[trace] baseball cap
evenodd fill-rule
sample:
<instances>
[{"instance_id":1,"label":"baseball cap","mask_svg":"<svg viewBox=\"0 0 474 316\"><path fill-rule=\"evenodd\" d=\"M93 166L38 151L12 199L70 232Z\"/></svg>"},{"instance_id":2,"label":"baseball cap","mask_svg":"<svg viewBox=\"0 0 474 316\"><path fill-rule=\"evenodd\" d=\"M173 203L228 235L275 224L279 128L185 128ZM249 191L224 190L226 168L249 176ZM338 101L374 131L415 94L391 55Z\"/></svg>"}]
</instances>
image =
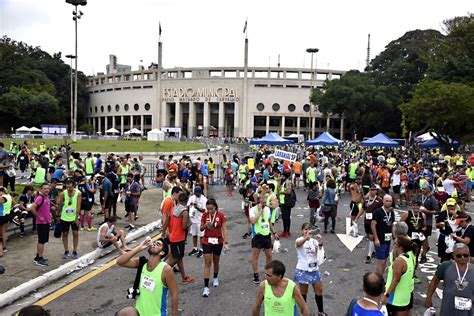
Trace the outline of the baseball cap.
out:
<instances>
[{"instance_id":1,"label":"baseball cap","mask_svg":"<svg viewBox=\"0 0 474 316\"><path fill-rule=\"evenodd\" d=\"M261 170L256 170L255 173L256 174L262 173L259 171Z\"/></svg>"},{"instance_id":2,"label":"baseball cap","mask_svg":"<svg viewBox=\"0 0 474 316\"><path fill-rule=\"evenodd\" d=\"M455 199L453 198L448 198L446 201L446 205L449 206L455 206L457 203Z\"/></svg>"}]
</instances>

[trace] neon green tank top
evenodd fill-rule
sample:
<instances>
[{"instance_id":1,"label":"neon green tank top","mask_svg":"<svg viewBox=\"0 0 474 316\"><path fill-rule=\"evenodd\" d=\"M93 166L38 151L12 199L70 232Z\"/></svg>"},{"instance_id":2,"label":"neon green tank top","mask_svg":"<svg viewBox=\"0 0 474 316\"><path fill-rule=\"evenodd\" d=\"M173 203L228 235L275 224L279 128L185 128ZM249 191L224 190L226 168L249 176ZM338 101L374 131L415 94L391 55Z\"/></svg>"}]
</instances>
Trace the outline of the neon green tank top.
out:
<instances>
[{"instance_id":1,"label":"neon green tank top","mask_svg":"<svg viewBox=\"0 0 474 316\"><path fill-rule=\"evenodd\" d=\"M0 205L0 216L6 216L10 214L12 205L12 198L10 194L7 194L2 196L6 201L5 203L1 204Z\"/></svg>"},{"instance_id":2,"label":"neon green tank top","mask_svg":"<svg viewBox=\"0 0 474 316\"><path fill-rule=\"evenodd\" d=\"M129 167L128 165L126 166L121 165L121 184L125 184L127 180L127 175L129 172Z\"/></svg>"},{"instance_id":3,"label":"neon green tank top","mask_svg":"<svg viewBox=\"0 0 474 316\"><path fill-rule=\"evenodd\" d=\"M410 302L411 294L414 288L414 282L413 277L414 273L415 261L416 260L414 255L411 251L405 256L401 255L400 257L404 259L407 265L407 269L405 273L401 276L400 280L395 289L391 294L388 299L388 303L395 306L407 306ZM388 289L390 285L393 278L393 263L389 268L387 278L386 289Z\"/></svg>"},{"instance_id":4,"label":"neon green tank top","mask_svg":"<svg viewBox=\"0 0 474 316\"><path fill-rule=\"evenodd\" d=\"M68 222L72 222L76 220L77 208L77 199L79 192L76 188L74 194L71 198L67 190L64 190L64 201L61 214L61 220Z\"/></svg>"},{"instance_id":5,"label":"neon green tank top","mask_svg":"<svg viewBox=\"0 0 474 316\"><path fill-rule=\"evenodd\" d=\"M287 195L283 194L281 195L279 195L279 199L280 205L284 204L285 202L285 196ZM280 194L281 192L285 193L286 192L286 188L285 185L282 185L281 187Z\"/></svg>"},{"instance_id":6,"label":"neon green tank top","mask_svg":"<svg viewBox=\"0 0 474 316\"><path fill-rule=\"evenodd\" d=\"M37 184L41 184L45 182L46 169L42 168L43 167L38 166L35 173L34 183Z\"/></svg>"},{"instance_id":7,"label":"neon green tank top","mask_svg":"<svg viewBox=\"0 0 474 316\"><path fill-rule=\"evenodd\" d=\"M350 177L351 179L355 179L356 177L356 173L358 166L358 164L357 163L354 163L350 164L349 178Z\"/></svg>"},{"instance_id":8,"label":"neon green tank top","mask_svg":"<svg viewBox=\"0 0 474 316\"><path fill-rule=\"evenodd\" d=\"M277 297L273 294L271 286L269 285L267 281L263 281L265 287L264 294L265 316L280 315L297 315L296 301L293 296L293 292L295 285L293 281L288 279L288 283L284 293L281 297Z\"/></svg>"},{"instance_id":9,"label":"neon green tank top","mask_svg":"<svg viewBox=\"0 0 474 316\"><path fill-rule=\"evenodd\" d=\"M252 227L255 234L266 236L270 235L271 231L270 226L270 220L273 224L274 223L276 219L276 211L272 210L267 206L265 206L263 210L263 213L259 218L255 224L252 224ZM258 208L258 204L257 206L254 206L254 208ZM262 222L262 218L264 219Z\"/></svg>"},{"instance_id":10,"label":"neon green tank top","mask_svg":"<svg viewBox=\"0 0 474 316\"><path fill-rule=\"evenodd\" d=\"M166 315L166 307L168 288L163 285L162 278L162 272L167 263L160 262L151 273L147 268L147 263L144 265L142 270L139 288L140 292L136 302L136 309L139 311L140 315Z\"/></svg>"},{"instance_id":11,"label":"neon green tank top","mask_svg":"<svg viewBox=\"0 0 474 316\"><path fill-rule=\"evenodd\" d=\"M94 172L93 162L93 158L86 158L85 160L86 174L88 175L92 175Z\"/></svg>"},{"instance_id":12,"label":"neon green tank top","mask_svg":"<svg viewBox=\"0 0 474 316\"><path fill-rule=\"evenodd\" d=\"M312 167L308 169L308 182L316 182L316 173L315 168L312 168Z\"/></svg>"}]
</instances>

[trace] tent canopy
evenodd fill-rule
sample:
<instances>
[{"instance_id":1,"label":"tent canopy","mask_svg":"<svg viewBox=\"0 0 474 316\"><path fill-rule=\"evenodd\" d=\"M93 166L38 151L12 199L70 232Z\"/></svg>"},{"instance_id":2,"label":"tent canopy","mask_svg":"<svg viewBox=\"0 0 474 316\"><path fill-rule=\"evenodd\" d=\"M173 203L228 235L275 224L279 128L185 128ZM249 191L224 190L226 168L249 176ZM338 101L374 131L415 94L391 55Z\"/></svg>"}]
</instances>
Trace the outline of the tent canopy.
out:
<instances>
[{"instance_id":1,"label":"tent canopy","mask_svg":"<svg viewBox=\"0 0 474 316\"><path fill-rule=\"evenodd\" d=\"M374 147L397 147L401 145L398 142L391 139L384 134L380 133L375 136L366 140L361 143L361 146Z\"/></svg>"},{"instance_id":2,"label":"tent canopy","mask_svg":"<svg viewBox=\"0 0 474 316\"><path fill-rule=\"evenodd\" d=\"M119 131L118 130L114 128L109 128L111 129L106 130L104 133L108 134L106 133L117 134L121 132Z\"/></svg>"},{"instance_id":3,"label":"tent canopy","mask_svg":"<svg viewBox=\"0 0 474 316\"><path fill-rule=\"evenodd\" d=\"M414 141L417 142L425 142L429 140L433 139L433 136L431 136L430 132L427 132L414 138ZM438 134L434 133L432 133L436 136Z\"/></svg>"},{"instance_id":4,"label":"tent canopy","mask_svg":"<svg viewBox=\"0 0 474 316\"><path fill-rule=\"evenodd\" d=\"M30 128L26 127L27 126L23 126L21 127L17 129L16 128L16 132L30 132Z\"/></svg>"},{"instance_id":5,"label":"tent canopy","mask_svg":"<svg viewBox=\"0 0 474 316\"><path fill-rule=\"evenodd\" d=\"M265 136L260 139L251 140L249 144L262 145L276 145L293 144L294 142L290 140L285 139L278 135L277 133L271 132Z\"/></svg>"},{"instance_id":6,"label":"tent canopy","mask_svg":"<svg viewBox=\"0 0 474 316\"><path fill-rule=\"evenodd\" d=\"M312 140L308 140L305 144L308 146L337 146L344 142L343 141L336 138L329 133L327 132L323 132L316 138Z\"/></svg>"},{"instance_id":7,"label":"tent canopy","mask_svg":"<svg viewBox=\"0 0 474 316\"><path fill-rule=\"evenodd\" d=\"M164 139L165 133L162 131L156 128L148 132L147 133L147 140L150 141L163 141Z\"/></svg>"},{"instance_id":8,"label":"tent canopy","mask_svg":"<svg viewBox=\"0 0 474 316\"><path fill-rule=\"evenodd\" d=\"M436 148L440 148L442 147L439 143L435 138L433 138L421 144L420 147L424 149ZM459 142L454 140L455 141L451 140L451 145L456 148L457 147L459 146Z\"/></svg>"},{"instance_id":9,"label":"tent canopy","mask_svg":"<svg viewBox=\"0 0 474 316\"><path fill-rule=\"evenodd\" d=\"M135 128L133 128L130 130L123 133L126 135L135 135L139 134L140 135L144 133L142 131Z\"/></svg>"},{"instance_id":10,"label":"tent canopy","mask_svg":"<svg viewBox=\"0 0 474 316\"><path fill-rule=\"evenodd\" d=\"M28 130L31 132L42 132L42 130L38 128L34 127L32 127Z\"/></svg>"}]
</instances>

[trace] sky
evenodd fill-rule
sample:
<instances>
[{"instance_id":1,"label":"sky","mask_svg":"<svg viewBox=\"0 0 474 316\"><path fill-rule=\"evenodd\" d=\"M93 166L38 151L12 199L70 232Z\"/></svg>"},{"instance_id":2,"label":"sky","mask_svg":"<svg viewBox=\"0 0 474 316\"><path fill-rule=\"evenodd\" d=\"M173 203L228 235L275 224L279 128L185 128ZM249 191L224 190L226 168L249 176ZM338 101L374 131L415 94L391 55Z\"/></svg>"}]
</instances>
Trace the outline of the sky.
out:
<instances>
[{"instance_id":1,"label":"sky","mask_svg":"<svg viewBox=\"0 0 474 316\"><path fill-rule=\"evenodd\" d=\"M474 4L473 0L401 0L395 1L373 0L333 0L329 1L307 0L199 0L88 0L87 6L78 7L84 14L78 23L78 68L87 75L104 72L110 54L116 55L120 64L131 65L134 70L140 65L147 67L152 62L157 62L157 47L159 23L162 29L161 40L163 44L163 67L242 67L244 58L244 26L246 19L249 44L249 67L277 67L280 55L280 66L285 68L300 67L310 68L310 55L306 52L306 48L318 48L319 52L315 56L315 65L320 69L348 70L353 69L364 70L367 51L367 35L371 34L371 59L383 51L386 45L413 29L443 29L443 20L473 12ZM33 46L39 46L48 53L62 52L63 56L74 53L74 23L72 19L73 6L62 0L0 0L0 34Z\"/></svg>"}]
</instances>

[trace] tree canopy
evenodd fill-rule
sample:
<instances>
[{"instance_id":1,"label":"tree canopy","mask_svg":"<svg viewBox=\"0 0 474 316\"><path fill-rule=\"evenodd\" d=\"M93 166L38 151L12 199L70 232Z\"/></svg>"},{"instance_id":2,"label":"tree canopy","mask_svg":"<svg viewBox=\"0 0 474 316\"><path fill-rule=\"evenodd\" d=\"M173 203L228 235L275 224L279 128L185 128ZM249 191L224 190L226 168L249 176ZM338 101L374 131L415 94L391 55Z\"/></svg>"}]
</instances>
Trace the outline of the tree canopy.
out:
<instances>
[{"instance_id":1,"label":"tree canopy","mask_svg":"<svg viewBox=\"0 0 474 316\"><path fill-rule=\"evenodd\" d=\"M61 60L61 53L56 53L52 56L38 47L33 47L21 42L16 41L4 36L0 41L0 131L10 131L11 127L15 128L24 125L30 126L44 124L67 124L70 120L70 80L71 68ZM86 105L88 96L85 92L86 77L78 71L78 121L82 119L82 110Z\"/></svg>"}]
</instances>

